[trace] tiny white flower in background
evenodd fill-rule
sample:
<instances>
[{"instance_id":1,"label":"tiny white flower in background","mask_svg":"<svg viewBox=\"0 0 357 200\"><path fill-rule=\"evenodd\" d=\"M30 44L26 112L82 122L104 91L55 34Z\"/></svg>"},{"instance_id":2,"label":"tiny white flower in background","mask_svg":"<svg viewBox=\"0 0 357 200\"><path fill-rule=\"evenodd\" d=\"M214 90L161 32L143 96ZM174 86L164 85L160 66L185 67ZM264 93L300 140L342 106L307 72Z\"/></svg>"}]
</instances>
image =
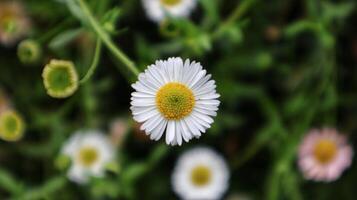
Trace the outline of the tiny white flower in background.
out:
<instances>
[{"instance_id":1,"label":"tiny white flower in background","mask_svg":"<svg viewBox=\"0 0 357 200\"><path fill-rule=\"evenodd\" d=\"M62 149L61 153L67 156L71 159L71 165L67 173L68 178L72 181L81 184L87 183L90 177L103 177L105 172L105 168L108 163L114 160L115 154L115 150L112 144L109 140L106 135L98 131L92 130L87 131L78 131L72 136L69 139L64 145Z\"/></svg>"},{"instance_id":2,"label":"tiny white flower in background","mask_svg":"<svg viewBox=\"0 0 357 200\"><path fill-rule=\"evenodd\" d=\"M304 138L299 148L299 158L298 163L301 170L305 178L311 180L328 182L333 181L339 178L345 169L351 165L353 155L353 151L350 145L348 144L344 135L338 133L336 129L326 128L321 130L315 129L311 130Z\"/></svg>"},{"instance_id":3,"label":"tiny white flower in background","mask_svg":"<svg viewBox=\"0 0 357 200\"><path fill-rule=\"evenodd\" d=\"M220 95L216 93L216 89L215 81L211 80L211 75L202 69L201 63L191 62L188 59L184 61L180 58L170 58L164 61L160 60L146 69L145 72L140 74L136 83L131 86L137 91L132 93L131 109L135 120L143 124L141 127L152 140L159 140L166 130L166 143L173 145L181 145L183 140L187 142L194 137L199 138L210 126L213 122L212 116L216 116L216 112L220 103L217 99Z\"/></svg>"},{"instance_id":4,"label":"tiny white flower in background","mask_svg":"<svg viewBox=\"0 0 357 200\"><path fill-rule=\"evenodd\" d=\"M196 0L142 0L143 6L146 12L148 17L153 21L158 22L165 20L167 16L174 17L188 17L196 6L197 2Z\"/></svg>"},{"instance_id":5,"label":"tiny white flower in background","mask_svg":"<svg viewBox=\"0 0 357 200\"><path fill-rule=\"evenodd\" d=\"M212 200L221 199L225 192L229 186L229 170L223 157L211 149L204 147L198 147L188 151L181 155L175 166L172 176L172 185L173 189L182 199L193 200Z\"/></svg>"}]
</instances>

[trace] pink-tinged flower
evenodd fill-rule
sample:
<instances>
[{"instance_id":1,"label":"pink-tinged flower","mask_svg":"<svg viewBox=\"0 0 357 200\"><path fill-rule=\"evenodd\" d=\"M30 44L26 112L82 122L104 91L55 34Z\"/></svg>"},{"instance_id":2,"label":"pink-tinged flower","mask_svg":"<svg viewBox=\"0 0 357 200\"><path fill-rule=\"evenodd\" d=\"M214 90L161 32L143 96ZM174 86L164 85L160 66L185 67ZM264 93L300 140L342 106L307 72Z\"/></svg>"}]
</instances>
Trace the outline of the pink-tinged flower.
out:
<instances>
[{"instance_id":1,"label":"pink-tinged flower","mask_svg":"<svg viewBox=\"0 0 357 200\"><path fill-rule=\"evenodd\" d=\"M117 118L113 120L110 125L110 138L112 143L116 146L120 146L122 143L129 128L128 121L127 119L121 118Z\"/></svg>"},{"instance_id":2,"label":"pink-tinged flower","mask_svg":"<svg viewBox=\"0 0 357 200\"><path fill-rule=\"evenodd\" d=\"M4 44L4 45L8 46L12 45L27 34L29 32L30 26L30 21L24 9L22 4L18 1L0 1L0 43Z\"/></svg>"},{"instance_id":3,"label":"pink-tinged flower","mask_svg":"<svg viewBox=\"0 0 357 200\"><path fill-rule=\"evenodd\" d=\"M12 107L11 104L10 100L5 92L0 88L0 114L5 111L11 108Z\"/></svg>"},{"instance_id":4,"label":"pink-tinged flower","mask_svg":"<svg viewBox=\"0 0 357 200\"><path fill-rule=\"evenodd\" d=\"M338 133L336 129L326 128L321 130L315 129L311 130L304 138L299 148L299 159L298 163L301 171L306 179L311 180L327 182L333 181L339 178L345 169L351 165L353 154L353 150L346 140L345 136Z\"/></svg>"}]
</instances>

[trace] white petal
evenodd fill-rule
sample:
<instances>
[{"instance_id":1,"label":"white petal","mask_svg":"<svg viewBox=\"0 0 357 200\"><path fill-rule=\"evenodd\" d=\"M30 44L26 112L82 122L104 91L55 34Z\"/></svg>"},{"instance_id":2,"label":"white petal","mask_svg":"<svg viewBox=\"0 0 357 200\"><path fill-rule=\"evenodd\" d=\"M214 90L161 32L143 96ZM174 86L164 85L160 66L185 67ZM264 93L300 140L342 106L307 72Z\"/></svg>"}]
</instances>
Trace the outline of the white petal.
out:
<instances>
[{"instance_id":1,"label":"white petal","mask_svg":"<svg viewBox=\"0 0 357 200\"><path fill-rule=\"evenodd\" d=\"M162 115L155 115L154 117L150 118L141 126L141 130L145 130L146 132L150 132L164 119L160 116Z\"/></svg>"},{"instance_id":2,"label":"white petal","mask_svg":"<svg viewBox=\"0 0 357 200\"><path fill-rule=\"evenodd\" d=\"M132 110L132 114L135 115L137 115L145 113L153 110L157 108L154 106L141 107L131 106L130 109Z\"/></svg>"},{"instance_id":3,"label":"white petal","mask_svg":"<svg viewBox=\"0 0 357 200\"><path fill-rule=\"evenodd\" d=\"M183 145L182 144L182 143L181 128L179 124L179 122L175 122L175 126L176 132L175 131L176 137L176 141L179 146Z\"/></svg>"},{"instance_id":4,"label":"white petal","mask_svg":"<svg viewBox=\"0 0 357 200\"><path fill-rule=\"evenodd\" d=\"M220 97L220 95L214 92L214 93L207 94L196 96L196 100L205 100L216 99Z\"/></svg>"},{"instance_id":5,"label":"white petal","mask_svg":"<svg viewBox=\"0 0 357 200\"><path fill-rule=\"evenodd\" d=\"M164 83L168 83L169 82L169 78L166 73L165 69L164 64L162 61L158 61L157 63L156 61L156 66L158 66L157 71L159 75L160 73L160 76L162 79Z\"/></svg>"},{"instance_id":6,"label":"white petal","mask_svg":"<svg viewBox=\"0 0 357 200\"><path fill-rule=\"evenodd\" d=\"M211 124L205 121L200 118L199 118L194 114L192 114L192 117L200 124L206 128L206 129L212 127L209 125Z\"/></svg>"},{"instance_id":7,"label":"white petal","mask_svg":"<svg viewBox=\"0 0 357 200\"><path fill-rule=\"evenodd\" d=\"M182 119L185 121L192 134L196 137L199 137L201 134L199 130L194 126L193 122L189 120L186 118Z\"/></svg>"},{"instance_id":8,"label":"white petal","mask_svg":"<svg viewBox=\"0 0 357 200\"><path fill-rule=\"evenodd\" d=\"M186 122L185 124L184 120L180 120L179 123L182 130L181 132L182 136L185 141L186 142L187 142L191 139L192 139L193 136L192 135L187 127Z\"/></svg>"},{"instance_id":9,"label":"white petal","mask_svg":"<svg viewBox=\"0 0 357 200\"><path fill-rule=\"evenodd\" d=\"M85 169L84 169L77 164L75 164L71 166L67 173L67 175L70 180L79 184L84 184L88 182L88 178L84 172Z\"/></svg>"},{"instance_id":10,"label":"white petal","mask_svg":"<svg viewBox=\"0 0 357 200\"><path fill-rule=\"evenodd\" d=\"M160 87L162 84L163 86L163 84L158 76L153 73L153 70L154 72L156 67L154 65L150 65L152 66L149 66L147 70L145 70L145 73L148 80L149 81L153 82L154 85L158 87Z\"/></svg>"},{"instance_id":11,"label":"white petal","mask_svg":"<svg viewBox=\"0 0 357 200\"><path fill-rule=\"evenodd\" d=\"M199 95L206 94L214 92L214 91L216 87L215 82L214 80L211 80L209 81L201 87L194 90L193 90L195 94L195 95Z\"/></svg>"},{"instance_id":12,"label":"white petal","mask_svg":"<svg viewBox=\"0 0 357 200\"><path fill-rule=\"evenodd\" d=\"M169 61L167 63L167 69L170 81L171 82L175 82L174 66L174 58L169 58Z\"/></svg>"},{"instance_id":13,"label":"white petal","mask_svg":"<svg viewBox=\"0 0 357 200\"><path fill-rule=\"evenodd\" d=\"M201 70L203 71L199 71L196 76L194 76L193 80L189 83L189 87L191 88L199 81L205 76L206 72L206 70Z\"/></svg>"},{"instance_id":14,"label":"white petal","mask_svg":"<svg viewBox=\"0 0 357 200\"><path fill-rule=\"evenodd\" d=\"M148 106L152 106L156 105L156 103L155 99L151 98L135 98L135 99L131 101L131 105L134 106L140 106L144 107Z\"/></svg>"},{"instance_id":15,"label":"white petal","mask_svg":"<svg viewBox=\"0 0 357 200\"><path fill-rule=\"evenodd\" d=\"M200 64L198 63L194 63L196 64L191 64L192 70L189 71L186 78L184 83L187 83L185 84L190 85L194 78L196 77L197 73L199 73L201 68L202 68Z\"/></svg>"},{"instance_id":16,"label":"white petal","mask_svg":"<svg viewBox=\"0 0 357 200\"><path fill-rule=\"evenodd\" d=\"M138 92L133 92L130 94L134 97L138 97L141 98L139 97L146 98L155 98L155 95L150 94L146 93Z\"/></svg>"},{"instance_id":17,"label":"white petal","mask_svg":"<svg viewBox=\"0 0 357 200\"><path fill-rule=\"evenodd\" d=\"M196 115L196 117L201 119L210 124L213 123L213 119L207 115L202 114L194 110L193 109L192 114Z\"/></svg>"},{"instance_id":18,"label":"white petal","mask_svg":"<svg viewBox=\"0 0 357 200\"><path fill-rule=\"evenodd\" d=\"M201 109L196 107L195 109L194 107L194 110L202 114L211 116L215 116L218 114L214 111L203 109Z\"/></svg>"},{"instance_id":19,"label":"white petal","mask_svg":"<svg viewBox=\"0 0 357 200\"><path fill-rule=\"evenodd\" d=\"M152 76L161 86L165 84L165 82L158 70L158 68L156 66L152 65L152 67L148 69L148 71Z\"/></svg>"},{"instance_id":20,"label":"white petal","mask_svg":"<svg viewBox=\"0 0 357 200\"><path fill-rule=\"evenodd\" d=\"M196 128L201 132L204 133L205 132L205 128L199 123L191 116L189 116L189 119L195 127Z\"/></svg>"},{"instance_id":21,"label":"white petal","mask_svg":"<svg viewBox=\"0 0 357 200\"><path fill-rule=\"evenodd\" d=\"M176 62L175 71L175 76L176 74L175 81L177 82L181 82L182 78L183 64L183 62L181 58L177 58Z\"/></svg>"},{"instance_id":22,"label":"white petal","mask_svg":"<svg viewBox=\"0 0 357 200\"><path fill-rule=\"evenodd\" d=\"M133 118L138 122L143 122L149 119L150 118L157 116L155 115L160 115L158 111L156 109L145 113L144 113L137 115L136 114Z\"/></svg>"},{"instance_id":23,"label":"white petal","mask_svg":"<svg viewBox=\"0 0 357 200\"><path fill-rule=\"evenodd\" d=\"M213 75L209 74L207 75L195 84L192 86L192 90L195 90L201 87L208 82L211 77Z\"/></svg>"},{"instance_id":24,"label":"white petal","mask_svg":"<svg viewBox=\"0 0 357 200\"><path fill-rule=\"evenodd\" d=\"M144 86L139 82L135 82L137 83L132 84L132 87L136 90L140 92L146 93L154 95L156 95L156 92Z\"/></svg>"},{"instance_id":25,"label":"white petal","mask_svg":"<svg viewBox=\"0 0 357 200\"><path fill-rule=\"evenodd\" d=\"M219 100L199 100L195 102L197 103L195 104L200 105L210 105L217 106L221 103L220 102Z\"/></svg>"},{"instance_id":26,"label":"white petal","mask_svg":"<svg viewBox=\"0 0 357 200\"><path fill-rule=\"evenodd\" d=\"M166 131L166 143L169 144L171 143L175 136L175 121L170 120L169 122L168 120L168 123Z\"/></svg>"},{"instance_id":27,"label":"white petal","mask_svg":"<svg viewBox=\"0 0 357 200\"><path fill-rule=\"evenodd\" d=\"M152 139L156 140L156 141L160 139L162 136L168 123L168 122L165 118L164 121L160 123L158 127L155 129L154 130L152 134Z\"/></svg>"},{"instance_id":28,"label":"white petal","mask_svg":"<svg viewBox=\"0 0 357 200\"><path fill-rule=\"evenodd\" d=\"M212 105L197 105L196 103L195 108L198 108L206 110L217 111L218 110L218 106Z\"/></svg>"}]
</instances>

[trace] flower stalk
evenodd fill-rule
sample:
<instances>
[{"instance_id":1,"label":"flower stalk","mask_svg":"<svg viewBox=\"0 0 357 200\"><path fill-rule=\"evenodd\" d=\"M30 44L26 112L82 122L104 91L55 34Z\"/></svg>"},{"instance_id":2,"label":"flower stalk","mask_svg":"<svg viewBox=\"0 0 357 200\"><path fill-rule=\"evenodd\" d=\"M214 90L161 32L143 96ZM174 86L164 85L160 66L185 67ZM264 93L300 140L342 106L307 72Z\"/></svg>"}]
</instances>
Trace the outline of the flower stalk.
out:
<instances>
[{"instance_id":1,"label":"flower stalk","mask_svg":"<svg viewBox=\"0 0 357 200\"><path fill-rule=\"evenodd\" d=\"M110 37L101 26L99 22L95 19L88 6L84 0L77 0L82 11L84 15L88 20L89 24L94 31L107 48L112 52L115 57L119 60L137 77L140 72L136 66L135 66L134 62L130 60L127 55L120 50L114 43Z\"/></svg>"},{"instance_id":2,"label":"flower stalk","mask_svg":"<svg viewBox=\"0 0 357 200\"><path fill-rule=\"evenodd\" d=\"M239 20L251 7L257 1L255 0L245 0L241 2L240 2L238 6L236 6L236 7L226 20L222 23L220 27L214 32L213 33L212 37L215 38L221 34L224 29L233 23L237 20Z\"/></svg>"},{"instance_id":3,"label":"flower stalk","mask_svg":"<svg viewBox=\"0 0 357 200\"><path fill-rule=\"evenodd\" d=\"M79 83L82 84L83 84L89 80L94 73L98 65L101 52L102 46L102 41L98 38L97 38L95 51L94 53L94 57L91 65L84 77L81 79Z\"/></svg>"}]
</instances>

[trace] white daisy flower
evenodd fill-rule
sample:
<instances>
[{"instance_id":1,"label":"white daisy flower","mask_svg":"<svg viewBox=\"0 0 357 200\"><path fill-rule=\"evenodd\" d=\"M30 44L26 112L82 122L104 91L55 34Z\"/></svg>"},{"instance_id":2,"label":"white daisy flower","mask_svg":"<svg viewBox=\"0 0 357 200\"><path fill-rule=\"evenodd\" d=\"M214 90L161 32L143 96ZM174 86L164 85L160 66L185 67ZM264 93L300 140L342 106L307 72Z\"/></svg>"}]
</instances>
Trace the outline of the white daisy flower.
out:
<instances>
[{"instance_id":1,"label":"white daisy flower","mask_svg":"<svg viewBox=\"0 0 357 200\"><path fill-rule=\"evenodd\" d=\"M148 17L152 20L156 22L160 22L166 19L167 16L174 17L188 17L192 11L196 6L197 2L196 0L142 0L143 6L146 12Z\"/></svg>"},{"instance_id":2,"label":"white daisy flower","mask_svg":"<svg viewBox=\"0 0 357 200\"><path fill-rule=\"evenodd\" d=\"M229 186L229 171L227 165L221 155L208 148L203 147L199 147L188 151L183 154L179 159L176 164L174 171L172 175L172 183L173 189L182 199L193 200L214 200L222 198L222 197Z\"/></svg>"},{"instance_id":3,"label":"white daisy flower","mask_svg":"<svg viewBox=\"0 0 357 200\"><path fill-rule=\"evenodd\" d=\"M131 109L135 120L143 124L141 127L152 140L159 140L166 130L166 143L173 145L181 145L183 140L187 142L194 137L199 138L213 122L212 116L216 116L216 112L220 103L217 99L220 95L216 93L216 89L215 80L210 80L211 75L202 69L201 63L191 62L187 59L184 63L181 58L170 58L164 61L160 60L146 69L145 72L140 74L136 83L131 86L137 91L132 93Z\"/></svg>"},{"instance_id":4,"label":"white daisy flower","mask_svg":"<svg viewBox=\"0 0 357 200\"><path fill-rule=\"evenodd\" d=\"M67 155L71 160L71 166L68 171L67 175L70 180L77 183L82 184L87 183L90 176L97 177L103 177L104 175L106 165L110 162L114 160L115 155L115 151L112 144L106 136L100 132L93 130L88 131L77 131L68 141L62 148L62 154Z\"/></svg>"}]
</instances>

